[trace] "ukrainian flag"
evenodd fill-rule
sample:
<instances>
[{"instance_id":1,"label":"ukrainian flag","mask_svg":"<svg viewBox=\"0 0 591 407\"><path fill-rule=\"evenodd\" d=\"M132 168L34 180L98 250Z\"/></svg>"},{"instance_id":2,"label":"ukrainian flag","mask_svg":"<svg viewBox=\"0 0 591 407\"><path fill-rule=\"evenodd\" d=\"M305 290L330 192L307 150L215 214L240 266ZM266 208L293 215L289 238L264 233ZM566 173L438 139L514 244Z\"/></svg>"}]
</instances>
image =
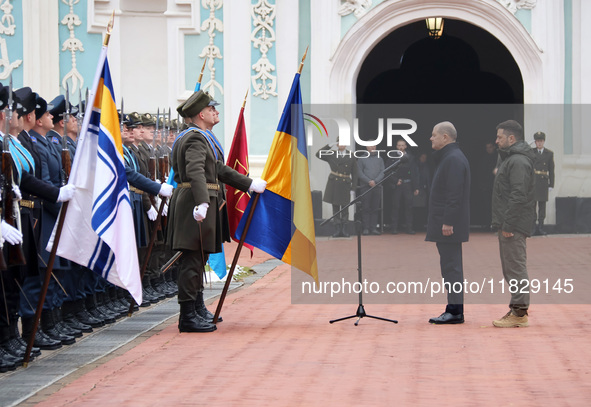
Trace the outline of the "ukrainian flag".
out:
<instances>
[{"instance_id":1,"label":"ukrainian flag","mask_svg":"<svg viewBox=\"0 0 591 407\"><path fill-rule=\"evenodd\" d=\"M253 214L252 221L244 241L258 248L310 275L318 282L318 274L316 254L314 225L307 153L300 84L300 76L298 72L295 77L276 132L262 176L267 182L267 189L259 198ZM250 200L236 232L237 238L241 237L253 200Z\"/></svg>"}]
</instances>

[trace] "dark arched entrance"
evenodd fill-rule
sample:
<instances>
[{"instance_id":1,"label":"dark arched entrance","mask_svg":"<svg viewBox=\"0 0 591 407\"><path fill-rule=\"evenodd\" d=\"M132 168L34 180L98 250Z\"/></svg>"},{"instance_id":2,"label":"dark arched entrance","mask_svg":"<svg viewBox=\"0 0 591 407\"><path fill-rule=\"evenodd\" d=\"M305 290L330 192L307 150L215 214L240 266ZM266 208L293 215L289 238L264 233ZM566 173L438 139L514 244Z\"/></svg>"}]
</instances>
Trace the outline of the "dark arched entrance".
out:
<instances>
[{"instance_id":1,"label":"dark arched entrance","mask_svg":"<svg viewBox=\"0 0 591 407\"><path fill-rule=\"evenodd\" d=\"M484 225L490 221L490 186L492 182L490 166L497 154L487 155L486 143L494 143L497 123L509 119L515 119L523 123L520 106L523 102L523 83L521 73L513 57L503 44L485 30L461 20L445 19L444 36L436 41L428 37L425 22L421 20L402 27L391 33L375 46L363 63L357 81L358 104L398 104L398 112L412 110L413 105L422 105L418 109L426 112L434 109L441 112L428 129L424 125L413 137L419 146L412 151L416 157L422 152L431 153L429 138L432 125L439 121L452 120L458 131L458 142L471 163L472 177L471 224ZM485 115L456 114L458 110L465 112L483 104L487 105ZM466 109L454 109L449 106L459 104L465 105Z\"/></svg>"}]
</instances>

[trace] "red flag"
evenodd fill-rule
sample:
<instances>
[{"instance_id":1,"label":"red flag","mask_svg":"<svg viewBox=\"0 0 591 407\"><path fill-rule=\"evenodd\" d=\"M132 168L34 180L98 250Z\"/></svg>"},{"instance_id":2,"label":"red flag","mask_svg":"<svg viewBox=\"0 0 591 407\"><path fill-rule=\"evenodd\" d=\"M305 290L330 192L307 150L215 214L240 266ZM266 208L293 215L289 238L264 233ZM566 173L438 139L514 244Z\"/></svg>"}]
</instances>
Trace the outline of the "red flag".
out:
<instances>
[{"instance_id":1,"label":"red flag","mask_svg":"<svg viewBox=\"0 0 591 407\"><path fill-rule=\"evenodd\" d=\"M231 167L235 170L244 175L249 175L248 151L245 125L244 118L244 105L240 111L238 120L232 144L227 161L227 165ZM236 230L246 207L249 201L250 197L249 193L243 192L226 184L227 192L227 207L229 219L230 233L232 239L237 242L240 240L235 237ZM253 246L245 243L243 245L251 250L251 257L253 250Z\"/></svg>"}]
</instances>

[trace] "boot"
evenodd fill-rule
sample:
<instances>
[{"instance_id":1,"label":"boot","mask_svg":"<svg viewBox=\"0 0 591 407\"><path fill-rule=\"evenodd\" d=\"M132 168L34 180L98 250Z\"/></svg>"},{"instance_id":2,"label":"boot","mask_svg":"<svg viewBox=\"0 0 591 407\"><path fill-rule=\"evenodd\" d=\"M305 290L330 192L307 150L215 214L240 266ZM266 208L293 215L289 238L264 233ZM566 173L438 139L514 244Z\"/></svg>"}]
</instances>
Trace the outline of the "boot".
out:
<instances>
[{"instance_id":1,"label":"boot","mask_svg":"<svg viewBox=\"0 0 591 407\"><path fill-rule=\"evenodd\" d=\"M106 323L106 324L110 324L116 322L115 317L109 313L103 313L100 308L99 299L102 293L96 292L91 296L87 296L86 301L87 309L95 318L100 319Z\"/></svg>"},{"instance_id":2,"label":"boot","mask_svg":"<svg viewBox=\"0 0 591 407\"><path fill-rule=\"evenodd\" d=\"M61 341L52 339L47 336L42 330L40 325L35 333L34 346L39 348L43 350L53 350L58 349L62 347ZM22 317L22 337L27 344L32 334L34 321L34 317L28 317L30 318Z\"/></svg>"},{"instance_id":3,"label":"boot","mask_svg":"<svg viewBox=\"0 0 591 407\"><path fill-rule=\"evenodd\" d=\"M4 349L0 347L0 373L4 373L8 371L13 371L16 369L16 365L13 357L4 351Z\"/></svg>"},{"instance_id":4,"label":"boot","mask_svg":"<svg viewBox=\"0 0 591 407\"><path fill-rule=\"evenodd\" d=\"M22 366L24 359L24 354L26 353L19 348L14 347L14 343L10 341L10 331L9 326L4 326L0 327L0 348L9 355L13 357L10 361L15 363L15 366Z\"/></svg>"},{"instance_id":5,"label":"boot","mask_svg":"<svg viewBox=\"0 0 591 407\"><path fill-rule=\"evenodd\" d=\"M65 301L62 305L61 310L64 323L73 329L76 329L84 333L89 333L93 331L92 327L90 325L84 324L77 319L75 315L75 307L77 303L73 301Z\"/></svg>"},{"instance_id":6,"label":"boot","mask_svg":"<svg viewBox=\"0 0 591 407\"><path fill-rule=\"evenodd\" d=\"M180 303L180 310L179 321L178 326L179 332L212 332L217 329L216 325L210 323L204 320L196 314L194 303L189 301L185 301Z\"/></svg>"},{"instance_id":7,"label":"boot","mask_svg":"<svg viewBox=\"0 0 591 407\"><path fill-rule=\"evenodd\" d=\"M18 323L19 315L15 314L10 317L10 336L11 340L13 340L17 342L21 349L26 350L28 344L23 340L19 332L18 327ZM33 346L31 350L31 355L36 357L41 354L40 348Z\"/></svg>"},{"instance_id":8,"label":"boot","mask_svg":"<svg viewBox=\"0 0 591 407\"><path fill-rule=\"evenodd\" d=\"M153 303L156 303L166 298L163 294L157 293L151 285L149 276L145 276L142 280L142 285L146 293L150 296L149 300Z\"/></svg>"},{"instance_id":9,"label":"boot","mask_svg":"<svg viewBox=\"0 0 591 407\"><path fill-rule=\"evenodd\" d=\"M332 237L337 238L342 236L342 226L340 223L336 223L334 224L335 228L335 232L332 236Z\"/></svg>"},{"instance_id":10,"label":"boot","mask_svg":"<svg viewBox=\"0 0 591 407\"><path fill-rule=\"evenodd\" d=\"M90 314L86 306L86 299L79 299L81 300L76 300L74 306L77 311L75 312L74 317L82 323L86 325L91 326L91 328L97 328L105 325L104 320L97 318Z\"/></svg>"},{"instance_id":11,"label":"boot","mask_svg":"<svg viewBox=\"0 0 591 407\"><path fill-rule=\"evenodd\" d=\"M63 320L62 312L61 307L55 307L52 311L55 324L57 329L64 334L78 338L83 336L82 330L75 329L66 324Z\"/></svg>"},{"instance_id":12,"label":"boot","mask_svg":"<svg viewBox=\"0 0 591 407\"><path fill-rule=\"evenodd\" d=\"M198 292L197 295L197 299L194 304L195 304L195 310L199 316L209 323L213 323L214 314L213 314L208 310L207 309L204 303L203 296L203 292ZM221 316L218 316L218 321L216 322L222 322L223 320Z\"/></svg>"},{"instance_id":13,"label":"boot","mask_svg":"<svg viewBox=\"0 0 591 407\"><path fill-rule=\"evenodd\" d=\"M538 234L544 236L548 234L543 230L544 221L542 220L541 219L538 223Z\"/></svg>"},{"instance_id":14,"label":"boot","mask_svg":"<svg viewBox=\"0 0 591 407\"><path fill-rule=\"evenodd\" d=\"M43 310L41 318L41 326L46 335L55 340L59 340L62 344L66 345L70 345L75 343L76 341L74 337L63 333L57 328L53 316L52 310Z\"/></svg>"},{"instance_id":15,"label":"boot","mask_svg":"<svg viewBox=\"0 0 591 407\"><path fill-rule=\"evenodd\" d=\"M342 225L341 236L346 238L350 237L350 235L347 230L347 222L343 222Z\"/></svg>"},{"instance_id":16,"label":"boot","mask_svg":"<svg viewBox=\"0 0 591 407\"><path fill-rule=\"evenodd\" d=\"M105 306L104 301L104 296L103 298L104 293L98 291L94 293L94 310L90 310L90 313L94 315L102 316L103 320L108 324L113 324L117 319L114 314L109 311Z\"/></svg>"}]
</instances>

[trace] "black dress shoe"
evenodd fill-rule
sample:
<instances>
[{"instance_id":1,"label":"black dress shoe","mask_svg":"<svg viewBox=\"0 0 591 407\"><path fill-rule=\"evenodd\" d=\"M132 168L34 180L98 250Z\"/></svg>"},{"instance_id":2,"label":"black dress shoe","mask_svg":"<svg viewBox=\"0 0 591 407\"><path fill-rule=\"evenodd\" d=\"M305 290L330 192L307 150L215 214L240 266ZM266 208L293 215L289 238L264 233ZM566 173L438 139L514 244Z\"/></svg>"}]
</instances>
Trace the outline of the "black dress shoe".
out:
<instances>
[{"instance_id":1,"label":"black dress shoe","mask_svg":"<svg viewBox=\"0 0 591 407\"><path fill-rule=\"evenodd\" d=\"M464 318L463 314L454 315L448 312L444 312L438 317L436 317L429 319L429 323L436 324L459 324L464 323Z\"/></svg>"}]
</instances>

